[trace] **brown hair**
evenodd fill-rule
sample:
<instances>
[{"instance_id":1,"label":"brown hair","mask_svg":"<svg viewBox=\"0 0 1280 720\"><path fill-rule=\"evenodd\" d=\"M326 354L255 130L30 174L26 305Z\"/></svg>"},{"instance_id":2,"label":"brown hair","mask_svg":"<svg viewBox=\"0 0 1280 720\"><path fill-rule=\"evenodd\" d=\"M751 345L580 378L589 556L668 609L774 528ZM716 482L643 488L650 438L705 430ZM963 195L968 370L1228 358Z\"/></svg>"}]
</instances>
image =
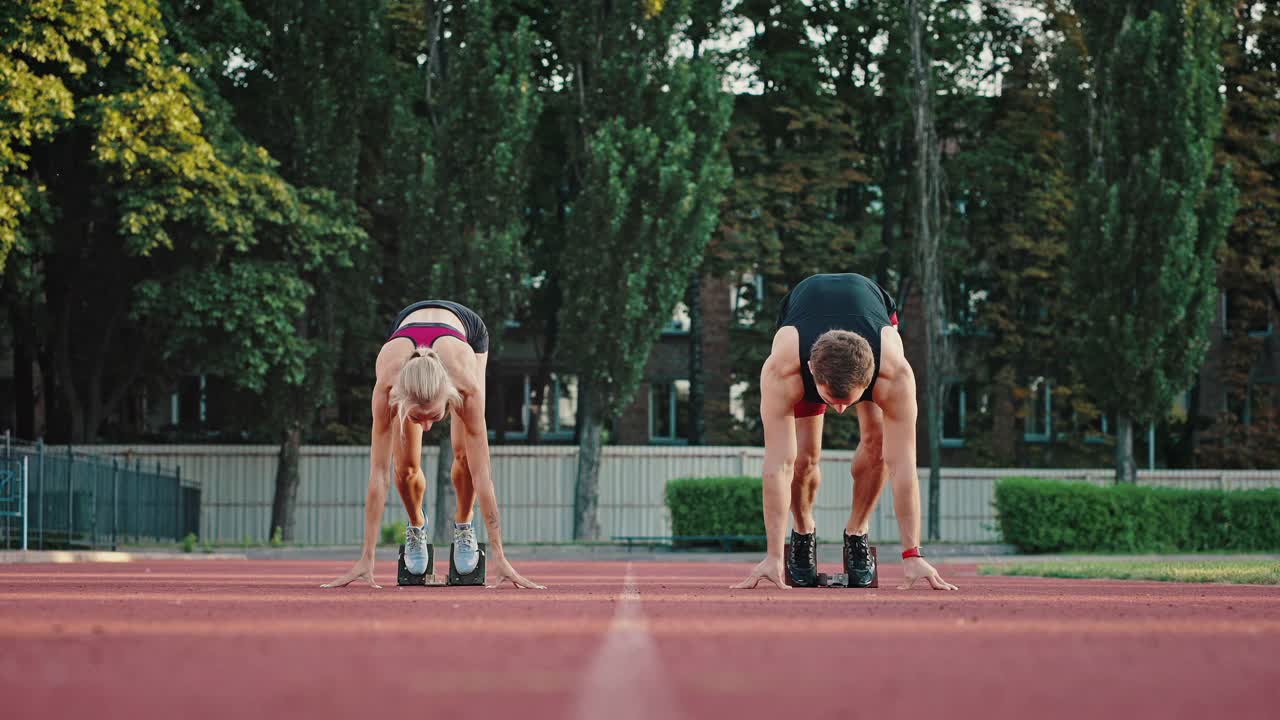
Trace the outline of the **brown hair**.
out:
<instances>
[{"instance_id":1,"label":"brown hair","mask_svg":"<svg viewBox=\"0 0 1280 720\"><path fill-rule=\"evenodd\" d=\"M810 349L810 361L815 382L827 386L832 394L841 398L849 397L854 387L868 387L873 380L874 356L867 340L854 332L843 330L829 330L821 335Z\"/></svg>"},{"instance_id":2,"label":"brown hair","mask_svg":"<svg viewBox=\"0 0 1280 720\"><path fill-rule=\"evenodd\" d=\"M446 409L459 406L462 400L460 395L449 376L437 352L425 346L418 346L402 368L391 390L390 399L392 406L396 408L399 422L402 429L412 408L430 405L441 393L446 397Z\"/></svg>"}]
</instances>

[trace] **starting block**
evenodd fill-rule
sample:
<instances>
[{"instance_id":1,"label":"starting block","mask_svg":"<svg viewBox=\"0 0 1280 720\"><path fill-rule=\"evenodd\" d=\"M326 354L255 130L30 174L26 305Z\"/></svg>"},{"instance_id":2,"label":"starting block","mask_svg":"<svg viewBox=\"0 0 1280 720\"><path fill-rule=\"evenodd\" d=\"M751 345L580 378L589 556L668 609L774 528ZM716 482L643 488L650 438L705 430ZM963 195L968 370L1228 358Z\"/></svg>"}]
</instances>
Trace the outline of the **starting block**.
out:
<instances>
[{"instance_id":1,"label":"starting block","mask_svg":"<svg viewBox=\"0 0 1280 720\"><path fill-rule=\"evenodd\" d=\"M403 543L399 547L398 555L397 586L428 586L432 587L449 586L472 586L485 584L485 543L480 543L479 548L479 560L475 569L466 574L459 573L453 562L453 545L450 546L448 575L442 580L434 571L435 555L433 544L427 544L428 561L425 572L417 575L409 572L405 564Z\"/></svg>"},{"instance_id":2,"label":"starting block","mask_svg":"<svg viewBox=\"0 0 1280 720\"><path fill-rule=\"evenodd\" d=\"M450 547L450 561L447 585L466 586L485 585L485 570L486 548L485 543L478 543L479 558L476 567L469 573L463 574L458 571L453 562L454 552L454 543Z\"/></svg>"},{"instance_id":3,"label":"starting block","mask_svg":"<svg viewBox=\"0 0 1280 720\"><path fill-rule=\"evenodd\" d=\"M821 572L817 574L817 584L813 587L822 588L849 588L849 575L843 572L831 574ZM870 546L871 557L875 565L875 569L871 583L867 588L878 588L878 574L879 566L876 546ZM794 588L805 588L795 584L789 570L785 570L785 561L784 564L785 579L787 584ZM788 557L790 553L790 544L788 543L784 550L784 557ZM848 568L847 548L842 567Z\"/></svg>"}]
</instances>

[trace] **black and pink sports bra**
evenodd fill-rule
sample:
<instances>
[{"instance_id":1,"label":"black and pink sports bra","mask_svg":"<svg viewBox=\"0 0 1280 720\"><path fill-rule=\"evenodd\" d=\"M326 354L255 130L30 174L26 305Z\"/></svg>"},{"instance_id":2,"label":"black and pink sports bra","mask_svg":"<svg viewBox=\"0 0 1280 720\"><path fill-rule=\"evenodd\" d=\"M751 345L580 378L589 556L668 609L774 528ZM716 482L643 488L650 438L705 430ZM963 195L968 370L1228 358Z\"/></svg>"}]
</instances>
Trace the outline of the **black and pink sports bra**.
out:
<instances>
[{"instance_id":1,"label":"black and pink sports bra","mask_svg":"<svg viewBox=\"0 0 1280 720\"><path fill-rule=\"evenodd\" d=\"M463 305L446 300L429 300L414 303L402 310L388 330L387 342L394 338L401 337L411 340L417 346L432 347L437 340L444 336L454 337L469 344L477 354L487 353L489 348L489 336L487 328L478 314ZM422 308L439 308L449 310L459 321L462 331L443 323L410 323L400 327L401 323L412 313Z\"/></svg>"},{"instance_id":2,"label":"black and pink sports bra","mask_svg":"<svg viewBox=\"0 0 1280 720\"><path fill-rule=\"evenodd\" d=\"M402 338L409 339L417 346L432 347L439 338L446 337L453 337L467 343L467 338L455 328L443 323L411 323L400 328L387 339Z\"/></svg>"}]
</instances>

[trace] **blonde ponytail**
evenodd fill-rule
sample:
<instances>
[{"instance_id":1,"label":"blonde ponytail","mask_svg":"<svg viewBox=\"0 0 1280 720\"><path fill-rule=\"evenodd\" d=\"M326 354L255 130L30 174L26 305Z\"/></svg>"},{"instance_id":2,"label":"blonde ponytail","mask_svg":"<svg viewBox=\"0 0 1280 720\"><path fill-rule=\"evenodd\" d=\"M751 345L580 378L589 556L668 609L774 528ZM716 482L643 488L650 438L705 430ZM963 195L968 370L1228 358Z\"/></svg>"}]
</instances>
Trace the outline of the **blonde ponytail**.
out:
<instances>
[{"instance_id":1,"label":"blonde ponytail","mask_svg":"<svg viewBox=\"0 0 1280 720\"><path fill-rule=\"evenodd\" d=\"M461 397L449 376L438 353L427 346L417 346L402 368L391 390L390 401L397 411L400 426L402 429L412 408L428 406L438 397L443 394L446 399L446 410L460 406Z\"/></svg>"}]
</instances>

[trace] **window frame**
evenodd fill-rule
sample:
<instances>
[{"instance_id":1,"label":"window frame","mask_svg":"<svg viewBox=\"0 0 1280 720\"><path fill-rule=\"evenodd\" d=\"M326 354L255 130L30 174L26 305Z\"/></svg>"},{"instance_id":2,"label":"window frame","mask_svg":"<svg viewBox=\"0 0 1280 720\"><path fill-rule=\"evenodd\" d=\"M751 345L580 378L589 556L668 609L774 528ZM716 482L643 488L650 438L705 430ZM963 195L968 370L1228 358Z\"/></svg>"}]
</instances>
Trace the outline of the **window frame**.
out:
<instances>
[{"instance_id":1,"label":"window frame","mask_svg":"<svg viewBox=\"0 0 1280 720\"><path fill-rule=\"evenodd\" d=\"M940 438L940 446L944 448L961 448L965 446L965 438L967 390L964 381L957 378L944 380L943 393L943 407L942 428ZM959 400L959 437L947 437L946 432L947 391L954 387L958 388L960 393Z\"/></svg>"},{"instance_id":2,"label":"window frame","mask_svg":"<svg viewBox=\"0 0 1280 720\"><path fill-rule=\"evenodd\" d=\"M647 408L647 432L650 444L663 445L688 445L689 439L678 437L677 432L679 414L678 409L678 394L676 384L681 381L690 382L685 377L657 382L651 381L649 384ZM658 436L654 434L654 404L655 393L660 386L666 386L668 394L668 419L671 430L671 436Z\"/></svg>"},{"instance_id":3,"label":"window frame","mask_svg":"<svg viewBox=\"0 0 1280 720\"><path fill-rule=\"evenodd\" d=\"M550 406L555 410L550 414L553 429L538 433L540 440L572 440L576 432L576 427L565 430L560 426L558 407L561 396L561 374L553 372L547 395L544 399L544 407ZM531 423L537 420L531 417L532 381L530 374L524 373L519 376L523 379L524 389L520 415L522 423L521 429L515 430L509 429L503 433L503 440L508 441L528 440ZM489 434L491 439L496 437L496 430L490 429ZM579 409L575 401L575 424ZM509 374L506 379L517 377Z\"/></svg>"},{"instance_id":4,"label":"window frame","mask_svg":"<svg viewBox=\"0 0 1280 720\"><path fill-rule=\"evenodd\" d=\"M521 426L519 430L506 429L503 433L503 440L519 440L528 438L530 401L530 377L526 372L518 376L507 375L499 381L510 380L519 377L523 384L522 401L519 416L521 420ZM502 409L505 416L509 410L506 406L504 396ZM498 430L490 430L491 437L495 435Z\"/></svg>"},{"instance_id":5,"label":"window frame","mask_svg":"<svg viewBox=\"0 0 1280 720\"><path fill-rule=\"evenodd\" d=\"M1114 435L1109 426L1108 413L1104 411L1099 413L1100 427L1100 431L1095 431L1091 428L1084 432L1084 442L1088 444L1104 444Z\"/></svg>"},{"instance_id":6,"label":"window frame","mask_svg":"<svg viewBox=\"0 0 1280 720\"><path fill-rule=\"evenodd\" d=\"M1044 400L1040 417L1043 427L1043 432L1039 433L1029 432L1030 416L1024 417L1024 426L1023 441L1029 443L1049 443L1053 436L1052 413L1052 381L1047 377L1041 377L1044 384Z\"/></svg>"},{"instance_id":7,"label":"window frame","mask_svg":"<svg viewBox=\"0 0 1280 720\"><path fill-rule=\"evenodd\" d=\"M692 326L692 319L690 310L683 300L679 300L671 311L671 316L668 321L664 326L661 332L662 336L675 336L677 337L690 335ZM688 320L689 327L683 327L683 320ZM680 311L683 307L684 315L681 319Z\"/></svg>"}]
</instances>

